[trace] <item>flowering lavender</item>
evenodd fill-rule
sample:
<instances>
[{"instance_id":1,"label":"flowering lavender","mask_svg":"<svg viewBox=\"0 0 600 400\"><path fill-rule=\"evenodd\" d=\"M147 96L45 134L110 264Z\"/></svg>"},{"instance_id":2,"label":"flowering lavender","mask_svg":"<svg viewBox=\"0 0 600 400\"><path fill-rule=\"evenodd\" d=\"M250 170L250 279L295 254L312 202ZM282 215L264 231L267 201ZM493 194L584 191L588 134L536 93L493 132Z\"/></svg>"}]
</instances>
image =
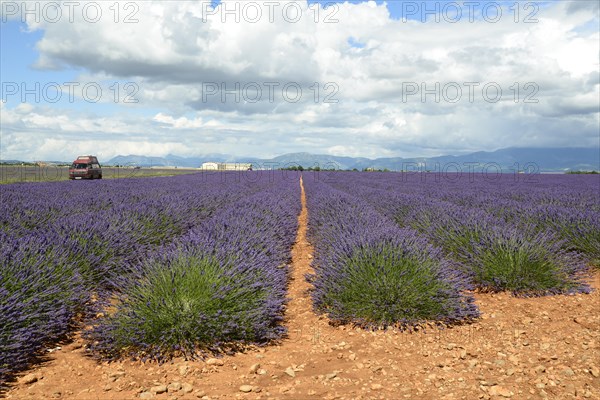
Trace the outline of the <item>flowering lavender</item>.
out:
<instances>
[{"instance_id":1,"label":"flowering lavender","mask_svg":"<svg viewBox=\"0 0 600 400\"><path fill-rule=\"evenodd\" d=\"M538 295L579 291L586 292L590 289L583 281L586 270L586 263L600 258L600 215L598 211L598 191L594 189L594 183L600 184L596 176L587 180L570 176L539 176L537 185L513 181L513 176L504 176L492 183L481 177L473 182L468 179L437 182L406 182L402 174L336 174L325 177L331 185L364 200L400 225L414 228L443 250L447 257L469 276L473 284L481 289L497 291L508 290L519 295Z\"/></svg>"},{"instance_id":2,"label":"flowering lavender","mask_svg":"<svg viewBox=\"0 0 600 400\"><path fill-rule=\"evenodd\" d=\"M281 325L290 248L294 239L300 203L297 174L263 176L216 173L157 178L3 185L0 210L0 385L40 356L44 350L79 326L77 322L115 295L120 299L117 312L91 324L95 326L87 335L95 355L106 360L124 356L162 360L177 353L193 357L205 351L219 351L245 343L262 343L281 337L286 330ZM478 316L471 296L460 292L475 286L485 290L509 290L520 295L537 295L590 290L581 280L588 262L600 264L600 181L598 176L537 176L533 183L508 175L492 180L480 177L473 181L467 178L434 180L403 174L321 173L317 175L305 174L309 211L309 235L316 248L313 300L318 311L328 313L334 321L369 326L410 325L427 320L459 322Z\"/></svg>"},{"instance_id":3,"label":"flowering lavender","mask_svg":"<svg viewBox=\"0 0 600 400\"><path fill-rule=\"evenodd\" d=\"M67 247L57 243L53 243L47 238L28 236L17 238L5 233L0 232L0 309L0 386L7 381L13 372L23 369L35 358L41 356L44 346L56 341L68 333L73 324L73 317L82 312L84 307L89 301L91 293L86 290L73 258L68 252Z\"/></svg>"},{"instance_id":4,"label":"flowering lavender","mask_svg":"<svg viewBox=\"0 0 600 400\"><path fill-rule=\"evenodd\" d=\"M309 278L314 286L313 299L316 310L327 313L335 323L352 323L367 327L395 326L410 327L426 321L457 323L469 320L478 316L478 311L471 296L460 292L468 286L460 273L452 269L439 250L429 244L427 240L412 229L400 228L392 221L377 212L366 203L351 195L338 191L323 183L306 178L305 182L309 212L309 236L316 248L315 275Z\"/></svg>"},{"instance_id":5,"label":"flowering lavender","mask_svg":"<svg viewBox=\"0 0 600 400\"><path fill-rule=\"evenodd\" d=\"M585 275L585 264L578 253L568 252L563 249L559 240L551 232L544 232L529 234L520 229L503 226L492 227L480 235L478 241L458 251L457 258L461 259L476 285L482 289L492 291L500 291L507 290L512 291L514 295L531 296L565 293L582 292L588 293L591 288L581 280Z\"/></svg>"},{"instance_id":6,"label":"flowering lavender","mask_svg":"<svg viewBox=\"0 0 600 400\"><path fill-rule=\"evenodd\" d=\"M38 183L3 185L0 206L0 330L0 386L17 371L27 367L45 348L71 332L85 315L95 315L98 307L121 290L119 280L136 274L140 264L160 246L166 246L210 218L218 211L232 203L265 189L270 183L258 184L249 179L239 179L239 175L214 173L160 178L128 179L78 182Z\"/></svg>"},{"instance_id":7,"label":"flowering lavender","mask_svg":"<svg viewBox=\"0 0 600 400\"><path fill-rule=\"evenodd\" d=\"M209 219L198 225L172 243L157 250L146 260L135 265L132 274L118 281L120 303L115 314L97 322L95 328L85 336L91 341L91 349L99 358L112 359L125 356L135 358L163 361L174 355L182 355L192 358L211 352L231 350L244 343L263 343L282 336L286 330L280 324L286 298L287 270L291 246L295 238L300 202L297 177L292 180L277 179L274 183L267 179L255 182L258 191L219 210Z\"/></svg>"}]
</instances>

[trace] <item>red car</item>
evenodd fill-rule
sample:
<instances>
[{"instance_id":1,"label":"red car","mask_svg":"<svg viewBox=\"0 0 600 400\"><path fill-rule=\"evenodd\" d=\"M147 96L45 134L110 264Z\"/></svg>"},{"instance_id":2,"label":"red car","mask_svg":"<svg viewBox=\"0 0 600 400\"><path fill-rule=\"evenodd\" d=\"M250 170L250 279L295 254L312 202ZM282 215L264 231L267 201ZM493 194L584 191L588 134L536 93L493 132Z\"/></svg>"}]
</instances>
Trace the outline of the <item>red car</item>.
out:
<instances>
[{"instance_id":1,"label":"red car","mask_svg":"<svg viewBox=\"0 0 600 400\"><path fill-rule=\"evenodd\" d=\"M69 169L69 179L102 179L102 170L100 165L96 156L79 156L73 163Z\"/></svg>"}]
</instances>

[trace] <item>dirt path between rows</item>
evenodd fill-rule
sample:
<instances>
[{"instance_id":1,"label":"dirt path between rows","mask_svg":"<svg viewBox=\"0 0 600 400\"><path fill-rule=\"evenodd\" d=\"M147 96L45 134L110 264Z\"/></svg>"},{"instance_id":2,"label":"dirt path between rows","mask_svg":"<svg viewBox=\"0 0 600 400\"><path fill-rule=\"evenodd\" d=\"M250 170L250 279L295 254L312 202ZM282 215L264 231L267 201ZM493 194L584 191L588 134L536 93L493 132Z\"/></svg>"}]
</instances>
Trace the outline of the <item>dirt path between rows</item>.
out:
<instances>
[{"instance_id":1,"label":"dirt path between rows","mask_svg":"<svg viewBox=\"0 0 600 400\"><path fill-rule=\"evenodd\" d=\"M296 243L292 250L291 276L285 321L290 336L277 344L218 359L193 362L178 359L166 365L126 361L100 364L85 356L84 343L79 339L51 353L48 362L29 371L6 395L11 399L133 399L140 398L173 399L466 399L600 399L600 294L597 289L590 295L556 296L532 299L518 299L506 294L476 294L476 300L483 317L473 324L413 334L394 330L371 332L344 326L334 328L328 324L327 319L314 313L305 274L311 272L312 247L306 238L308 214L305 194L302 186L302 209ZM596 289L600 288L600 273L596 271L592 283Z\"/></svg>"},{"instance_id":2,"label":"dirt path between rows","mask_svg":"<svg viewBox=\"0 0 600 400\"><path fill-rule=\"evenodd\" d=\"M291 279L288 288L288 292L290 299L286 311L285 323L288 328L289 336L290 341L294 343L307 343L319 341L324 329L330 328L324 318L320 318L313 312L312 301L309 292L311 286L305 278L306 274L314 273L311 264L313 256L313 248L307 239L308 212L306 204L306 197L302 179L300 177L301 193L301 212L298 218L298 230L295 244L292 248Z\"/></svg>"}]
</instances>

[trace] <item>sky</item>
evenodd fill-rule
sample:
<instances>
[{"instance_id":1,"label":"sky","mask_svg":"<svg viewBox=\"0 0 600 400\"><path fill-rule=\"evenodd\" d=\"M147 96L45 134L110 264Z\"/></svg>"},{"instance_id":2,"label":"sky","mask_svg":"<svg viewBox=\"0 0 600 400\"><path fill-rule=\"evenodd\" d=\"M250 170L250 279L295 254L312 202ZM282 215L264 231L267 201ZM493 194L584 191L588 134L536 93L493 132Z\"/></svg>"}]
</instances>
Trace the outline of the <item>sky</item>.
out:
<instances>
[{"instance_id":1,"label":"sky","mask_svg":"<svg viewBox=\"0 0 600 400\"><path fill-rule=\"evenodd\" d=\"M81 154L95 154L102 160L129 154L153 156L177 155L187 157L216 153L267 158L291 152L369 157L410 157L461 154L510 147L598 147L600 143L600 35L599 2L595 0L559 1L304 1L69 1L0 1L1 43L0 159L39 160L70 160Z\"/></svg>"}]
</instances>

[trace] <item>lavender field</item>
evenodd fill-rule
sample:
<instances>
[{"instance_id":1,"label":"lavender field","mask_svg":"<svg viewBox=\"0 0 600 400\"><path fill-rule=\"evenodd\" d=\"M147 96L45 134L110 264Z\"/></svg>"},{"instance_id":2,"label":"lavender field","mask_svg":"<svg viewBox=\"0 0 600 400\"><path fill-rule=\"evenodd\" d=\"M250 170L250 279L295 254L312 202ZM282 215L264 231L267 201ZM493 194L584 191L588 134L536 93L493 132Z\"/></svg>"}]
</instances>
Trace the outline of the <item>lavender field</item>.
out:
<instances>
[{"instance_id":1,"label":"lavender field","mask_svg":"<svg viewBox=\"0 0 600 400\"><path fill-rule=\"evenodd\" d=\"M83 326L91 325L92 329L85 332L95 357L111 359L123 355L160 360L174 353L194 354L204 348L215 348L222 342L260 342L281 336L285 331L278 323L285 298L286 273L285 265L295 235L299 202L298 179L273 176L241 180L232 175L200 174L169 178L131 179L97 182L23 184L3 186L0 216L0 257L2 266L0 284L0 320L4 321L0 331L0 382L37 360L47 348ZM108 318L93 318L117 298L119 309Z\"/></svg>"},{"instance_id":2,"label":"lavender field","mask_svg":"<svg viewBox=\"0 0 600 400\"><path fill-rule=\"evenodd\" d=\"M316 273L311 278L315 288L313 298L316 310L327 314L333 321L368 326L393 326L408 327L431 320L447 323L462 323L478 316L469 294L472 290L487 291L509 291L518 296L535 296L564 293L589 292L590 287L583 281L591 267L600 265L600 180L594 176L537 175L534 182L510 175L493 177L452 175L436 180L434 175L379 173L322 173L317 181L306 179L307 196L312 217L309 222L311 236L316 248Z\"/></svg>"},{"instance_id":3,"label":"lavender field","mask_svg":"<svg viewBox=\"0 0 600 400\"><path fill-rule=\"evenodd\" d=\"M44 351L80 330L87 342L87 353L100 360L127 358L162 362L178 355L193 359L220 352L232 353L248 344L265 344L286 337L284 318L289 276L290 250L295 240L300 210L300 173L292 172L254 174L219 173L104 181L3 185L0 212L0 381L4 382L44 357ZM476 323L479 313L473 298L473 291L508 291L519 297L589 292L585 274L600 264L600 181L598 176L541 175L526 181L509 174L492 179L459 177L438 180L397 173L310 172L303 175L308 211L308 236L315 249L314 274L308 276L315 313L325 313L333 324L349 324L370 328L382 327L417 328L424 323L453 324Z\"/></svg>"}]
</instances>

